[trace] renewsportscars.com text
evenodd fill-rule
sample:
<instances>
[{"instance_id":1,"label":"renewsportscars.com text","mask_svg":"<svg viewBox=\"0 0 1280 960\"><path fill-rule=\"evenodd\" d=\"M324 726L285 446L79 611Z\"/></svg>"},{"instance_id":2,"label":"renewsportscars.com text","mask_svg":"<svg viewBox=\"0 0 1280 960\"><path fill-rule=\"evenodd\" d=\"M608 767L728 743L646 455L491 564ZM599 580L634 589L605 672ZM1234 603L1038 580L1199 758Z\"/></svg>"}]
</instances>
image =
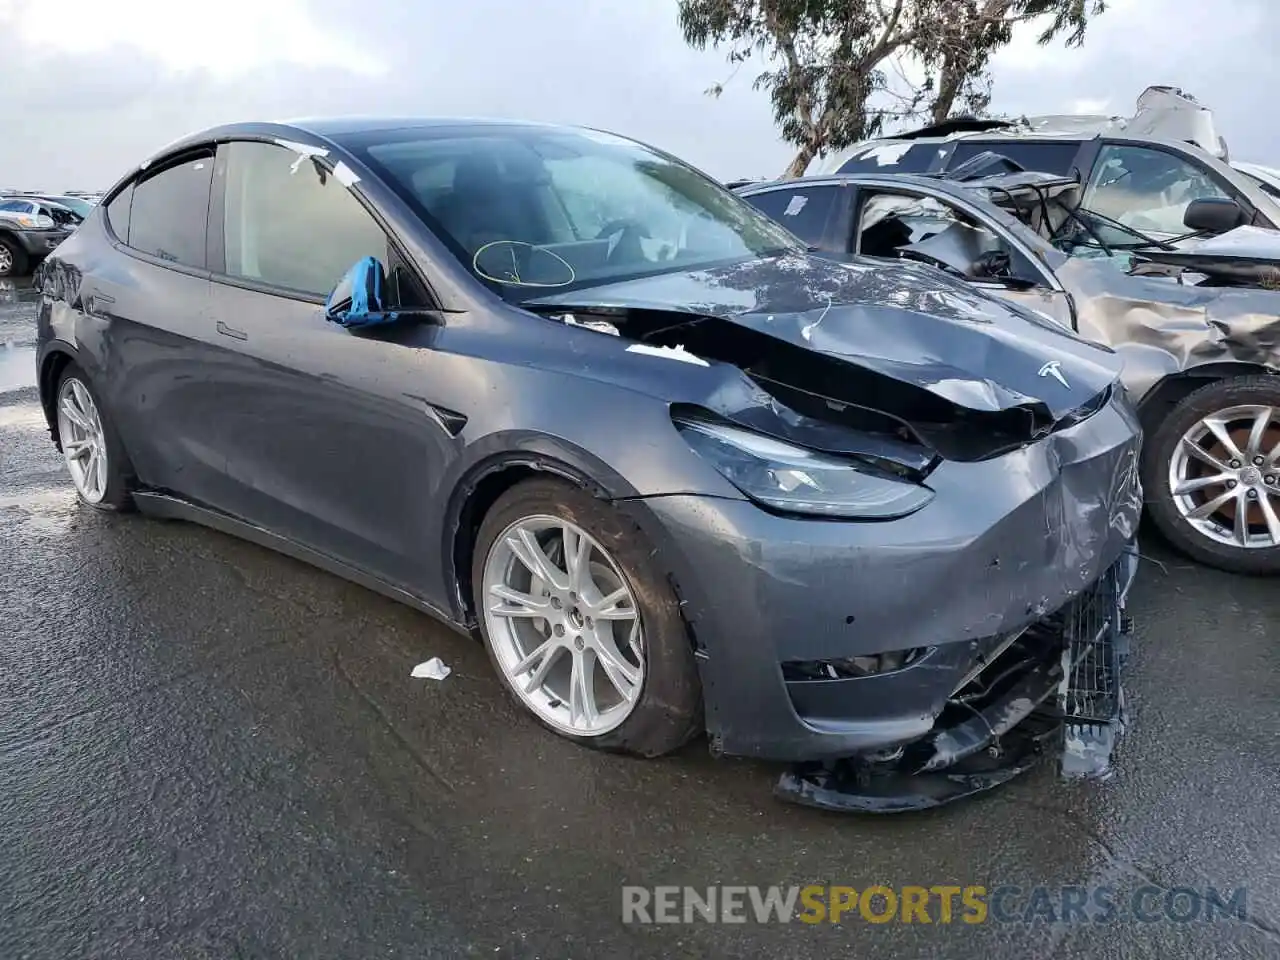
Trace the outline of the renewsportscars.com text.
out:
<instances>
[{"instance_id":1,"label":"renewsportscars.com text","mask_svg":"<svg viewBox=\"0 0 1280 960\"><path fill-rule=\"evenodd\" d=\"M948 885L891 887L880 885L861 887L815 884L786 886L715 886L702 888L673 886L623 886L622 891L622 918L624 923L775 923L836 924L845 922L942 924L1027 923L1105 923L1114 922L1167 923L1212 922L1247 919L1245 887L1233 889L1143 886L1124 894L1110 886L1082 886Z\"/></svg>"}]
</instances>

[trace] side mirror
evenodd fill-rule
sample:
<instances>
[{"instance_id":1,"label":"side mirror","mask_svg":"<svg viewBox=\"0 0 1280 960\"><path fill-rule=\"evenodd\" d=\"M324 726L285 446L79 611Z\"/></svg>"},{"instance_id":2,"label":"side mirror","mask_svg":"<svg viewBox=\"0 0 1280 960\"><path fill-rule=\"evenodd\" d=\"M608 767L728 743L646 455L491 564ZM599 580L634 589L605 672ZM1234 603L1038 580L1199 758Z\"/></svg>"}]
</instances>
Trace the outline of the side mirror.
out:
<instances>
[{"instance_id":1,"label":"side mirror","mask_svg":"<svg viewBox=\"0 0 1280 960\"><path fill-rule=\"evenodd\" d=\"M366 257L356 262L328 296L325 305L325 319L345 327L361 327L394 322L399 319L399 313L385 309L384 297L387 286L387 278L384 266L375 257Z\"/></svg>"},{"instance_id":2,"label":"side mirror","mask_svg":"<svg viewBox=\"0 0 1280 960\"><path fill-rule=\"evenodd\" d=\"M1192 201L1185 210L1183 223L1185 227L1194 231L1215 234L1225 233L1243 224L1246 219L1244 211L1236 200L1223 198L1200 198Z\"/></svg>"}]
</instances>

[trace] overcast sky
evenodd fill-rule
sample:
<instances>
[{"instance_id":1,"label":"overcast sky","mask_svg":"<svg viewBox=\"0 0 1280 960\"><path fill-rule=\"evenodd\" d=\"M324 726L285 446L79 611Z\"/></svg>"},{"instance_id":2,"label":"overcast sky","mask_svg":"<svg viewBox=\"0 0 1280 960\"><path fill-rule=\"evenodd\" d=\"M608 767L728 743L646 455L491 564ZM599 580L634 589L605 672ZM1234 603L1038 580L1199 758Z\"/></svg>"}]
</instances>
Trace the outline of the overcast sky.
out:
<instances>
[{"instance_id":1,"label":"overcast sky","mask_svg":"<svg viewBox=\"0 0 1280 960\"><path fill-rule=\"evenodd\" d=\"M690 51L677 30L675 0L463 0L218 0L203 5L177 0L0 0L0 188L103 189L148 153L187 132L225 121L344 114L502 116L601 126L656 144L723 178L778 174L791 154L774 133L768 99L752 90L749 69L740 72L716 101L702 91L728 75L721 53ZM1109 0L1110 10L1090 26L1084 49L1037 48L1029 31L996 59L994 110L1018 113L1087 112L1130 114L1137 94L1152 82L1180 86L1212 107L1234 158L1280 164L1280 133L1274 107L1280 65L1270 51L1280 30L1280 2L1265 0Z\"/></svg>"}]
</instances>

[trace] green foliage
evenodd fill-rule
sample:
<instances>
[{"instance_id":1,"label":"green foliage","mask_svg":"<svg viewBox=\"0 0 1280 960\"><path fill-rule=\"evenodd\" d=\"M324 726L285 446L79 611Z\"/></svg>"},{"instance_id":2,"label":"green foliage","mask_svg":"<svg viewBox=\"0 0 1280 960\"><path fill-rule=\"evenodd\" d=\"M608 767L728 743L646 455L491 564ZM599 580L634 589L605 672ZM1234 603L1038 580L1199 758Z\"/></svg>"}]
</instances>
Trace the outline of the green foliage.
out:
<instances>
[{"instance_id":1,"label":"green foliage","mask_svg":"<svg viewBox=\"0 0 1280 960\"><path fill-rule=\"evenodd\" d=\"M781 136L799 149L787 173L799 176L814 156L878 135L889 121L926 114L936 120L946 119L958 103L968 112L983 112L991 100L988 70L992 54L1009 41L1016 24L1042 16L1051 18L1038 40L1043 44L1065 33L1068 46L1081 44L1089 17L1103 12L1105 0L679 0L679 22L686 41L696 48L724 48L735 73L750 60L761 64L753 85L768 90ZM910 60L924 68L924 81L911 86L900 73L890 82L898 62ZM714 84L707 92L719 96L724 84ZM870 106L877 99L888 102L889 106Z\"/></svg>"}]
</instances>

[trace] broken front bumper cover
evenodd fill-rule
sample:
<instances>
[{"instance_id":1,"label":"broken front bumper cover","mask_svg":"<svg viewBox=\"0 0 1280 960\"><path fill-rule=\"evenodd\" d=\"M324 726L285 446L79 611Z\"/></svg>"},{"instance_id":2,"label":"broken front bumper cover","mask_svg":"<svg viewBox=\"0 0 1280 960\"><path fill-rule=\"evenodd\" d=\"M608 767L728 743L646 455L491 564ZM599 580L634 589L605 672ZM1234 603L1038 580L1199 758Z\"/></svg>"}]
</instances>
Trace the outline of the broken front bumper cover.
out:
<instances>
[{"instance_id":1,"label":"broken front bumper cover","mask_svg":"<svg viewBox=\"0 0 1280 960\"><path fill-rule=\"evenodd\" d=\"M798 764L780 778L774 793L782 799L827 810L866 812L900 812L937 806L999 786L1035 765L1057 745L1064 777L1109 777L1111 755L1125 722L1121 669L1127 657L1132 626L1124 613L1127 592L1137 566L1136 552L1127 553L1092 586L1055 613L1006 639L979 672L967 676L951 697L932 732L891 752Z\"/></svg>"}]
</instances>

